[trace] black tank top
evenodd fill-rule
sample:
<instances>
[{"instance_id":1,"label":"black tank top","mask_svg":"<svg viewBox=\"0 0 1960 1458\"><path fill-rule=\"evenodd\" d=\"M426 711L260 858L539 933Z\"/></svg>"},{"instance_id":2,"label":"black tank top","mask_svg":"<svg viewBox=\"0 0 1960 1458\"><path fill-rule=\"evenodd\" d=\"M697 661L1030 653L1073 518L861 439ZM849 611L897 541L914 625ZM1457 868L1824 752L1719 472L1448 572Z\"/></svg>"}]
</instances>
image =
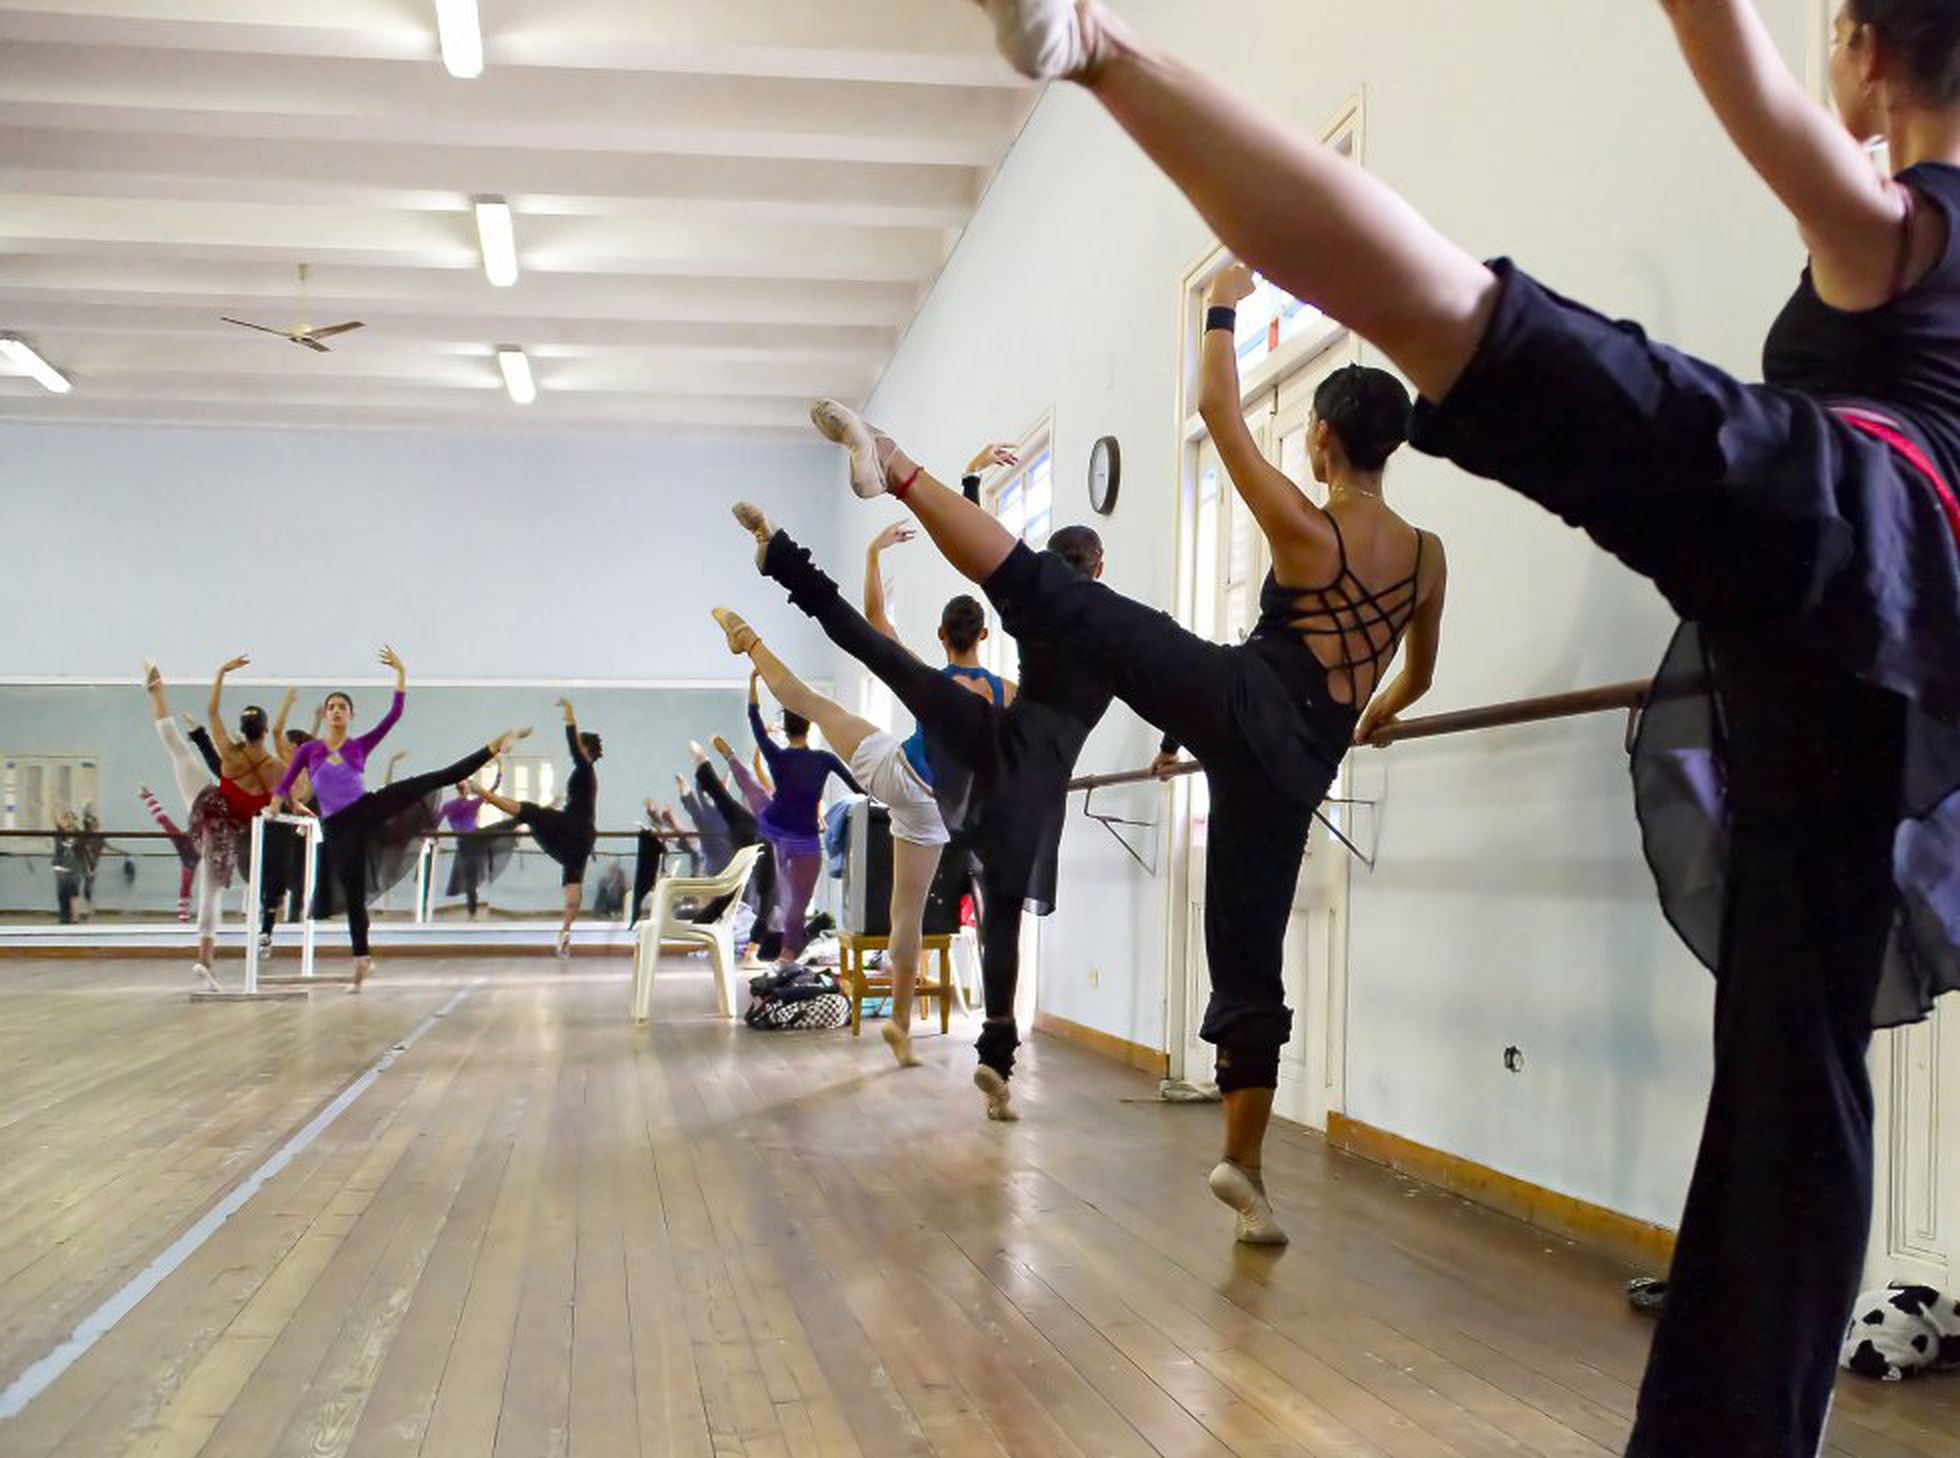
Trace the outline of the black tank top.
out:
<instances>
[{"instance_id":1,"label":"black tank top","mask_svg":"<svg viewBox=\"0 0 1960 1458\"><path fill-rule=\"evenodd\" d=\"M1331 582L1319 588L1299 588L1282 585L1270 570L1261 588L1259 620L1247 644L1276 670L1305 712L1317 739L1339 759L1368 700L1375 694L1418 605L1424 534L1417 530L1414 564L1409 574L1377 591L1369 589L1352 571L1338 519L1328 513L1336 538L1339 566ZM1333 645L1332 664L1324 663L1309 645L1309 639ZM1346 682L1338 688L1334 681L1338 674Z\"/></svg>"},{"instance_id":2,"label":"black tank top","mask_svg":"<svg viewBox=\"0 0 1960 1458\"><path fill-rule=\"evenodd\" d=\"M1911 190L1919 207L1936 207L1948 226L1945 250L1928 275L1880 307L1855 313L1836 310L1820 300L1807 267L1796 291L1768 332L1763 355L1764 380L1772 385L1795 390L1830 403L1861 405L1894 418L1921 442L1948 481L1960 480L1960 169L1937 163L1920 163L1899 174L1898 182ZM1908 230L1902 226L1901 248L1909 246Z\"/></svg>"}]
</instances>

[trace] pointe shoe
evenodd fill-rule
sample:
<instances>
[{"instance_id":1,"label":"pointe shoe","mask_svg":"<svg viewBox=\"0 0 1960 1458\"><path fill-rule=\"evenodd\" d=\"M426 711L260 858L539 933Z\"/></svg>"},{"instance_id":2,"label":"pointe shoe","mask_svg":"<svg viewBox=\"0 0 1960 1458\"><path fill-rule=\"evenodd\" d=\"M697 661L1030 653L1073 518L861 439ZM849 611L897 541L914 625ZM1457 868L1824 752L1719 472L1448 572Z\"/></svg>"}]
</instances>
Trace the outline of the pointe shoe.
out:
<instances>
[{"instance_id":1,"label":"pointe shoe","mask_svg":"<svg viewBox=\"0 0 1960 1458\"><path fill-rule=\"evenodd\" d=\"M1239 1242L1254 1245L1282 1246L1290 1239L1275 1218L1261 1178L1230 1161L1219 1161L1208 1177L1209 1188L1216 1198L1237 1212L1236 1237Z\"/></svg>"},{"instance_id":2,"label":"pointe shoe","mask_svg":"<svg viewBox=\"0 0 1960 1458\"><path fill-rule=\"evenodd\" d=\"M530 737L532 730L527 727L507 731L493 740L489 746L493 759L501 757L512 745Z\"/></svg>"},{"instance_id":3,"label":"pointe shoe","mask_svg":"<svg viewBox=\"0 0 1960 1458\"><path fill-rule=\"evenodd\" d=\"M1040 81L1070 78L1086 70L1091 58L1075 0L978 0L994 23L997 47L1013 68L1030 79Z\"/></svg>"},{"instance_id":4,"label":"pointe shoe","mask_svg":"<svg viewBox=\"0 0 1960 1458\"><path fill-rule=\"evenodd\" d=\"M921 1061L913 1051L911 1037L908 1030L899 1028L896 1024L887 1022L880 1031L883 1038L901 1069L920 1066Z\"/></svg>"},{"instance_id":5,"label":"pointe shoe","mask_svg":"<svg viewBox=\"0 0 1960 1458\"><path fill-rule=\"evenodd\" d=\"M571 933L564 932L559 935L555 948L555 955L560 962L568 961L571 954Z\"/></svg>"},{"instance_id":6,"label":"pointe shoe","mask_svg":"<svg viewBox=\"0 0 1960 1458\"><path fill-rule=\"evenodd\" d=\"M725 758L730 759L735 758L735 752L729 742L723 736L717 735L712 738L711 743L714 750Z\"/></svg>"},{"instance_id":7,"label":"pointe shoe","mask_svg":"<svg viewBox=\"0 0 1960 1458\"><path fill-rule=\"evenodd\" d=\"M158 667L153 660L146 657L142 659L143 682L146 689L153 689L161 684L161 676Z\"/></svg>"},{"instance_id":8,"label":"pointe shoe","mask_svg":"<svg viewBox=\"0 0 1960 1458\"><path fill-rule=\"evenodd\" d=\"M728 609L718 608L712 610L711 615L724 632L730 653L737 656L745 654L759 642L759 637L739 615Z\"/></svg>"},{"instance_id":9,"label":"pointe shoe","mask_svg":"<svg viewBox=\"0 0 1960 1458\"><path fill-rule=\"evenodd\" d=\"M208 991L217 992L222 989L211 968L205 964L201 962L194 964L194 972L203 988Z\"/></svg>"},{"instance_id":10,"label":"pointe shoe","mask_svg":"<svg viewBox=\"0 0 1960 1458\"><path fill-rule=\"evenodd\" d=\"M986 1118L998 1122L1018 1122L1021 1116L1011 1103L1010 1083L998 1071L984 1064L976 1069L973 1079L975 1085L986 1097Z\"/></svg>"},{"instance_id":11,"label":"pointe shoe","mask_svg":"<svg viewBox=\"0 0 1960 1458\"><path fill-rule=\"evenodd\" d=\"M756 562L759 571L764 567L769 544L775 533L775 528L761 508L746 502L739 502L733 509L733 514L738 523L751 533L757 543Z\"/></svg>"},{"instance_id":12,"label":"pointe shoe","mask_svg":"<svg viewBox=\"0 0 1960 1458\"><path fill-rule=\"evenodd\" d=\"M347 989L349 995L357 995L361 993L364 982L372 972L373 962L372 957L357 958L354 965L353 979Z\"/></svg>"},{"instance_id":13,"label":"pointe shoe","mask_svg":"<svg viewBox=\"0 0 1960 1458\"><path fill-rule=\"evenodd\" d=\"M870 499L885 494L888 489L884 464L893 446L890 438L875 430L854 411L833 399L819 399L811 407L811 419L820 433L849 452L852 490L861 498Z\"/></svg>"}]
</instances>

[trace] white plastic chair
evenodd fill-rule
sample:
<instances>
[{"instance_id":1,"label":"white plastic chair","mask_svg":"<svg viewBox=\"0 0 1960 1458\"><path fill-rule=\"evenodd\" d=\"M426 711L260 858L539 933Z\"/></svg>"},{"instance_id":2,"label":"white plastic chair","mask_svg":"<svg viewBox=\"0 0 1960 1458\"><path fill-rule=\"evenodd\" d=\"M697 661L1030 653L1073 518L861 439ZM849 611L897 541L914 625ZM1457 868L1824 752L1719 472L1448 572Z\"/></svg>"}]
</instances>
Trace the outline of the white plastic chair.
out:
<instances>
[{"instance_id":1,"label":"white plastic chair","mask_svg":"<svg viewBox=\"0 0 1960 1458\"><path fill-rule=\"evenodd\" d=\"M737 961L734 945L734 924L743 893L762 851L760 844L739 849L722 872L712 877L663 877L646 897L636 951L632 1013L636 1024L648 1021L655 972L664 943L707 949L716 985L718 1008L725 1018L737 1017ZM729 904L713 923L698 923L679 916L675 908L684 898L706 903L727 896Z\"/></svg>"}]
</instances>

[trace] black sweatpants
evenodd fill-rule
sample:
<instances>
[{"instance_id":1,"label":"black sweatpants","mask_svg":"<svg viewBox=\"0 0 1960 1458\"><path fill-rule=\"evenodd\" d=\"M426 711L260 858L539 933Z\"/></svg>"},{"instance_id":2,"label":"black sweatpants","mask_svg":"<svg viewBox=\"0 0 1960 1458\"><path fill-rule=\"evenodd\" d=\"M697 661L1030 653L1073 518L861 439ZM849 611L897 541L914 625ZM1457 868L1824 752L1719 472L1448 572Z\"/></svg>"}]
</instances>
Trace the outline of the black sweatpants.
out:
<instances>
[{"instance_id":1,"label":"black sweatpants","mask_svg":"<svg viewBox=\"0 0 1960 1458\"><path fill-rule=\"evenodd\" d=\"M485 747L441 770L416 776L369 791L358 800L321 821L323 868L335 877L344 898L353 956L365 957L369 954L368 867L370 844L375 831L413 803L469 778L490 761L490 750Z\"/></svg>"}]
</instances>

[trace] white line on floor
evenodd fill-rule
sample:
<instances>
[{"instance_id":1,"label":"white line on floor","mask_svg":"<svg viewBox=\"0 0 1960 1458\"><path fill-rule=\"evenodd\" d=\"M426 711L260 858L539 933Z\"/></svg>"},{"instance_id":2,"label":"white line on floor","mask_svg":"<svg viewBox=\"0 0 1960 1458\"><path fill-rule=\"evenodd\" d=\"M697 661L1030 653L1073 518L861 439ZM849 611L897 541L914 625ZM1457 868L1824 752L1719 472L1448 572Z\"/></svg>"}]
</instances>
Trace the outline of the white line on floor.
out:
<instances>
[{"instance_id":1,"label":"white line on floor","mask_svg":"<svg viewBox=\"0 0 1960 1458\"><path fill-rule=\"evenodd\" d=\"M83 1319L67 1339L25 1369L0 1395L0 1422L18 1415L187 1260L233 1215L310 1145L377 1081L393 1064L470 995L480 981L463 988L391 1048L218 1203L105 1302Z\"/></svg>"}]
</instances>

